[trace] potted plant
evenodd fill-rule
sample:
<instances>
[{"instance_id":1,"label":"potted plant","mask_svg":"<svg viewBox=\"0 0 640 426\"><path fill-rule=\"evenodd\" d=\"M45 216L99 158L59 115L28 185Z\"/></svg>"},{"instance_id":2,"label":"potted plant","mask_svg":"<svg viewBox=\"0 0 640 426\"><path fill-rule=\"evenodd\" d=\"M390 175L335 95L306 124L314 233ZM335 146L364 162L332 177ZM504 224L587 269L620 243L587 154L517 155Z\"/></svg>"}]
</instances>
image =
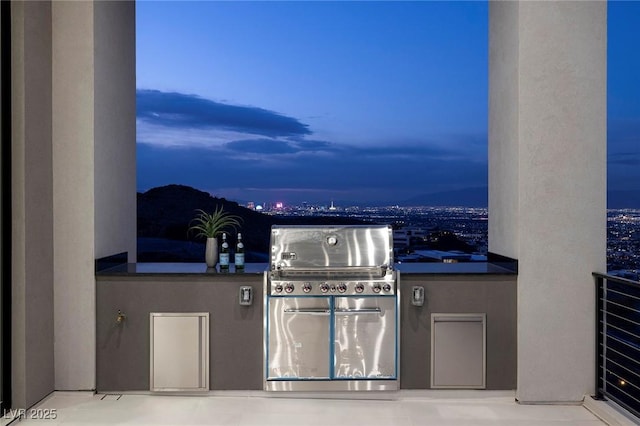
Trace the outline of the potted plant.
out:
<instances>
[{"instance_id":1,"label":"potted plant","mask_svg":"<svg viewBox=\"0 0 640 426\"><path fill-rule=\"evenodd\" d=\"M189 231L193 231L197 232L196 236L206 238L205 260L208 268L214 268L218 260L218 244L217 237L227 228L232 228L234 229L240 225L241 217L225 212L222 205L215 209L212 214L200 209L196 210L197 214L195 218L191 221Z\"/></svg>"}]
</instances>

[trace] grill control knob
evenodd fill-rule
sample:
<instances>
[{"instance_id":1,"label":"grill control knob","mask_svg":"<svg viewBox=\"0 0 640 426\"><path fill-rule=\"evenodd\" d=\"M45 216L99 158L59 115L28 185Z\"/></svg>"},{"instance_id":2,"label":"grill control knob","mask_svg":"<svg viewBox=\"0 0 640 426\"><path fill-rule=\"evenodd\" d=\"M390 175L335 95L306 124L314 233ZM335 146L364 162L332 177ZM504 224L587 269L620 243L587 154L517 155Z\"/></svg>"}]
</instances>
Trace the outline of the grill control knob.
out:
<instances>
[{"instance_id":1,"label":"grill control knob","mask_svg":"<svg viewBox=\"0 0 640 426\"><path fill-rule=\"evenodd\" d=\"M337 289L340 293L344 293L347 289L347 285L343 282L342 282L338 284Z\"/></svg>"},{"instance_id":2,"label":"grill control knob","mask_svg":"<svg viewBox=\"0 0 640 426\"><path fill-rule=\"evenodd\" d=\"M283 290L283 286L281 284L277 284L275 287L275 292L277 293L281 293Z\"/></svg>"},{"instance_id":3,"label":"grill control knob","mask_svg":"<svg viewBox=\"0 0 640 426\"><path fill-rule=\"evenodd\" d=\"M364 284L362 283L357 283L355 287L355 291L358 293L362 293L364 290Z\"/></svg>"},{"instance_id":4,"label":"grill control knob","mask_svg":"<svg viewBox=\"0 0 640 426\"><path fill-rule=\"evenodd\" d=\"M373 292L375 293L379 293L381 290L381 285L379 283L375 283L373 286Z\"/></svg>"},{"instance_id":5,"label":"grill control knob","mask_svg":"<svg viewBox=\"0 0 640 426\"><path fill-rule=\"evenodd\" d=\"M291 293L293 292L295 287L294 287L293 283L287 283L284 288L286 293Z\"/></svg>"},{"instance_id":6,"label":"grill control knob","mask_svg":"<svg viewBox=\"0 0 640 426\"><path fill-rule=\"evenodd\" d=\"M320 289L322 293L327 293L329 290L329 285L327 283L323 283L320 285Z\"/></svg>"},{"instance_id":7,"label":"grill control knob","mask_svg":"<svg viewBox=\"0 0 640 426\"><path fill-rule=\"evenodd\" d=\"M385 284L383 287L384 292L390 292L391 290L391 285L389 284Z\"/></svg>"},{"instance_id":8,"label":"grill control knob","mask_svg":"<svg viewBox=\"0 0 640 426\"><path fill-rule=\"evenodd\" d=\"M305 293L309 293L312 289L312 287L311 283L307 282L306 281L303 285L303 290Z\"/></svg>"}]
</instances>

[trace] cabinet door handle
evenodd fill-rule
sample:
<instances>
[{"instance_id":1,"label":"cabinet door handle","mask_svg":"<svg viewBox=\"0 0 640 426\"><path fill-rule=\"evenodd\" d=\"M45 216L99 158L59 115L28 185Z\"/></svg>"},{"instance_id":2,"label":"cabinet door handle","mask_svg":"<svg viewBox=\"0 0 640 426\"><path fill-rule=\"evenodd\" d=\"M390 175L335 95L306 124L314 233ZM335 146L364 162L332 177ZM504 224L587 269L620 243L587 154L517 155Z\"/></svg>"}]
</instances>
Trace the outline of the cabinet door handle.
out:
<instances>
[{"instance_id":1,"label":"cabinet door handle","mask_svg":"<svg viewBox=\"0 0 640 426\"><path fill-rule=\"evenodd\" d=\"M363 308L361 309L336 309L335 312L336 315L347 315L368 314L379 314L383 311L379 308Z\"/></svg>"},{"instance_id":2,"label":"cabinet door handle","mask_svg":"<svg viewBox=\"0 0 640 426\"><path fill-rule=\"evenodd\" d=\"M327 316L331 313L329 309L321 308L315 309L311 308L305 309L295 309L291 308L289 309L285 309L284 312L286 314L293 314L316 315L323 315Z\"/></svg>"}]
</instances>

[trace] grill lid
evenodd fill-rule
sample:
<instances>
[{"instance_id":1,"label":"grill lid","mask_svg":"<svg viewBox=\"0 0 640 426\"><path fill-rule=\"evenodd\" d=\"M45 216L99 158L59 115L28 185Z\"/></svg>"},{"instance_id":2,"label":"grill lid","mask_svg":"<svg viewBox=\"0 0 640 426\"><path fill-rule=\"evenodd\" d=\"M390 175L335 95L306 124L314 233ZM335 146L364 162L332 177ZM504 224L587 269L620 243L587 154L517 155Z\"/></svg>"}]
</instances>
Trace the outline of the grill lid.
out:
<instances>
[{"instance_id":1,"label":"grill lid","mask_svg":"<svg viewBox=\"0 0 640 426\"><path fill-rule=\"evenodd\" d=\"M273 225L271 233L271 257L270 266L272 271L279 271L282 276L312 276L327 277L336 275L381 276L393 266L393 239L391 226L385 225L309 226L285 226Z\"/></svg>"}]
</instances>

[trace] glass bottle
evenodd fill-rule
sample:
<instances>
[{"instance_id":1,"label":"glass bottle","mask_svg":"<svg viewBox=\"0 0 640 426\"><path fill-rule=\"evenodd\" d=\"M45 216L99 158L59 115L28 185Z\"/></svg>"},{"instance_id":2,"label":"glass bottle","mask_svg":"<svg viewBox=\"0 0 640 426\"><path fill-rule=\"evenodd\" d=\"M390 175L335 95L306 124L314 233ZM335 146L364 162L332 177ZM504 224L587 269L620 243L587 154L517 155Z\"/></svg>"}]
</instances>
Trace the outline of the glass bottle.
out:
<instances>
[{"instance_id":1,"label":"glass bottle","mask_svg":"<svg viewBox=\"0 0 640 426\"><path fill-rule=\"evenodd\" d=\"M242 234L238 232L235 254L235 259L234 261L235 265L235 269L238 273L244 271L245 263L245 256L244 245L242 241Z\"/></svg>"},{"instance_id":2,"label":"glass bottle","mask_svg":"<svg viewBox=\"0 0 640 426\"><path fill-rule=\"evenodd\" d=\"M229 250L229 245L226 239L226 233L222 233L222 241L220 253L219 257L220 269L221 272L229 272L229 265L230 257Z\"/></svg>"}]
</instances>

